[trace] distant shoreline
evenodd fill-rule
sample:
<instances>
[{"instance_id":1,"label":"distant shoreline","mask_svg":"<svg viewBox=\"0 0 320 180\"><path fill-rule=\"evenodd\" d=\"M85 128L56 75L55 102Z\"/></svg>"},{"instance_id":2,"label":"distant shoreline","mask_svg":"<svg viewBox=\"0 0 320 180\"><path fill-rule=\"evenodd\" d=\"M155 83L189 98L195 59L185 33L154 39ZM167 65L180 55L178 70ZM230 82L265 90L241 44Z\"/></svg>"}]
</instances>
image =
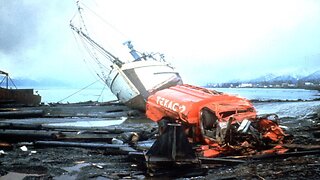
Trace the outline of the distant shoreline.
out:
<instances>
[{"instance_id":1,"label":"distant shoreline","mask_svg":"<svg viewBox=\"0 0 320 180\"><path fill-rule=\"evenodd\" d=\"M280 102L307 102L320 101L320 98L316 98L312 99L306 100L301 99L293 100L285 99L287 100L275 99L266 100L252 99L250 100L251 102L256 103L260 102L265 103Z\"/></svg>"},{"instance_id":2,"label":"distant shoreline","mask_svg":"<svg viewBox=\"0 0 320 180\"><path fill-rule=\"evenodd\" d=\"M260 89L299 89L312 90L316 90L320 92L320 86L312 87L217 87L209 86L205 86L203 87L217 89L224 88L239 89L251 89L255 88Z\"/></svg>"}]
</instances>

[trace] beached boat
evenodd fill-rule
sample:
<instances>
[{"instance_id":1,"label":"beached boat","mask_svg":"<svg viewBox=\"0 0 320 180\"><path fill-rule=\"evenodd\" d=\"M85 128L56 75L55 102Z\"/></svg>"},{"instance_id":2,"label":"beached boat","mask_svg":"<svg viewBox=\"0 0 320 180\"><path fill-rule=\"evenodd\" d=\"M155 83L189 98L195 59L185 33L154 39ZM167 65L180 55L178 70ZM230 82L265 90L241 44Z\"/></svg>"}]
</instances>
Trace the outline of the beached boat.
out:
<instances>
[{"instance_id":1,"label":"beached boat","mask_svg":"<svg viewBox=\"0 0 320 180\"><path fill-rule=\"evenodd\" d=\"M87 32L83 30L87 28L76 27L71 20L70 22L70 27L81 38L82 42L89 44L92 48L86 48L90 51L91 56L99 53L106 59L101 59L110 63L106 66L102 65L101 60L96 57L98 56L94 56L95 61L102 71L100 78L105 82L115 96L123 103L133 108L144 110L145 108L146 101L149 95L156 91L173 86L178 84L182 84L182 80L180 76L169 63L165 61L162 55L158 53L156 54L138 53L133 47L130 40L122 43L128 47L133 58L131 61L126 60L122 60L118 58L99 44L89 36ZM83 8L78 8L80 15ZM96 52L92 52L93 48L96 50ZM82 14L78 17L82 18Z\"/></svg>"},{"instance_id":2,"label":"beached boat","mask_svg":"<svg viewBox=\"0 0 320 180\"><path fill-rule=\"evenodd\" d=\"M0 70L0 75L3 77L1 82L0 83L0 106L37 106L40 104L41 100L41 96L36 94L34 94L34 90L32 89L19 89L15 87L15 89L13 89L9 88L9 81L13 82L12 81L9 76L9 74L5 72Z\"/></svg>"}]
</instances>

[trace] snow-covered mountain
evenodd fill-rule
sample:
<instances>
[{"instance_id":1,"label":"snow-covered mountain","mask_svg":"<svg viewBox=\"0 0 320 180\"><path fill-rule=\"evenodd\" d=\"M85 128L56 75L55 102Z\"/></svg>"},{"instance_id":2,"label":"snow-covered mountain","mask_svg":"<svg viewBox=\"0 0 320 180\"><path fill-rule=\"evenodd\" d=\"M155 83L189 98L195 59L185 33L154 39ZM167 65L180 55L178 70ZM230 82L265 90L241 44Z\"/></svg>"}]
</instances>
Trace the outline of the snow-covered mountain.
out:
<instances>
[{"instance_id":1,"label":"snow-covered mountain","mask_svg":"<svg viewBox=\"0 0 320 180\"><path fill-rule=\"evenodd\" d=\"M299 75L295 74L286 74L277 76L277 75L271 73L261 76L260 77L248 80L243 80L231 81L228 83L251 83L255 84L260 83L264 84L265 83L275 83L273 84L280 83L284 83L295 84L299 82L301 83L308 82L316 83L320 83L320 70L306 76Z\"/></svg>"},{"instance_id":2,"label":"snow-covered mountain","mask_svg":"<svg viewBox=\"0 0 320 180\"><path fill-rule=\"evenodd\" d=\"M307 76L300 79L300 81L306 81L315 83L319 83L320 81L320 70L317 71Z\"/></svg>"},{"instance_id":3,"label":"snow-covered mountain","mask_svg":"<svg viewBox=\"0 0 320 180\"><path fill-rule=\"evenodd\" d=\"M276 75L275 75L271 73L264 75L254 79L247 81L250 82L255 83L264 82L268 82L273 79L276 78Z\"/></svg>"},{"instance_id":4,"label":"snow-covered mountain","mask_svg":"<svg viewBox=\"0 0 320 180\"><path fill-rule=\"evenodd\" d=\"M287 83L294 84L298 82L298 79L293 77L294 76L288 75L280 75L282 76L278 76L270 80L269 81L269 82L276 83Z\"/></svg>"},{"instance_id":5,"label":"snow-covered mountain","mask_svg":"<svg viewBox=\"0 0 320 180\"><path fill-rule=\"evenodd\" d=\"M288 87L292 88L297 87L303 88L310 87L314 88L316 87L320 87L320 70L305 76L296 74L290 74L280 75L276 76L276 75L270 73L260 77L249 80L237 80L231 81L224 83L209 83L205 86L210 87L223 87L227 88L232 87L283 87L287 88Z\"/></svg>"}]
</instances>

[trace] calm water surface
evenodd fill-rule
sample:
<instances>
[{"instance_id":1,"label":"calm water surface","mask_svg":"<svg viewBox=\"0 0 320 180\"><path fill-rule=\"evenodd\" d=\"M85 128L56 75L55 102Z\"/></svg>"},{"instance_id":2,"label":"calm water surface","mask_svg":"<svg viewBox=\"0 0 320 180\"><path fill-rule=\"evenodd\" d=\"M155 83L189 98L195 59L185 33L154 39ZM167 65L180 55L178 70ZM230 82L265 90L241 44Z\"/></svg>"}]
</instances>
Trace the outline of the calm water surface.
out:
<instances>
[{"instance_id":1,"label":"calm water surface","mask_svg":"<svg viewBox=\"0 0 320 180\"><path fill-rule=\"evenodd\" d=\"M41 88L35 89L42 97L42 102L47 103L55 102L68 103L91 101L96 101L103 102L117 99L111 92L108 88L102 89L97 88L91 89L86 89L79 92L78 93L79 89L61 88ZM293 89L278 89L256 88L218 88L214 90L244 97L250 100L256 99L261 100L299 100L297 99L306 100L311 100L316 98L320 98L320 92L315 90Z\"/></svg>"},{"instance_id":2,"label":"calm water surface","mask_svg":"<svg viewBox=\"0 0 320 180\"><path fill-rule=\"evenodd\" d=\"M250 100L256 99L259 100L299 100L297 99L306 100L311 100L316 98L320 98L320 94L319 91L315 90L295 89L286 89L278 88L280 89L272 88L221 88L217 88L215 90L235 95L240 95L238 96L244 97Z\"/></svg>"},{"instance_id":3,"label":"calm water surface","mask_svg":"<svg viewBox=\"0 0 320 180\"><path fill-rule=\"evenodd\" d=\"M38 92L42 97L42 102L47 103L54 103L58 102L65 103L72 103L90 101L95 101L104 102L108 101L115 100L118 99L112 94L110 90L106 88L104 89L100 89L96 88L92 89L85 89L81 91L79 90L81 89L65 88L39 88L41 89L36 89Z\"/></svg>"}]
</instances>

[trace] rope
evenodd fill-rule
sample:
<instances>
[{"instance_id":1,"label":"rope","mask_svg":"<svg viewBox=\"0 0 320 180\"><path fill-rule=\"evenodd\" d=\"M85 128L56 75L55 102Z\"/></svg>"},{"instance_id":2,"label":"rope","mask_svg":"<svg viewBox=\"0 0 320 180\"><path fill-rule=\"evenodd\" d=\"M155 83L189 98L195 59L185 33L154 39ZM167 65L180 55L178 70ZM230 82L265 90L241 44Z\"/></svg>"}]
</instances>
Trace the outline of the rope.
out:
<instances>
[{"instance_id":1,"label":"rope","mask_svg":"<svg viewBox=\"0 0 320 180\"><path fill-rule=\"evenodd\" d=\"M91 55L91 58L89 58L95 62L92 64L97 64L103 77L105 77L105 70L111 71L110 67L105 66L105 65L100 62L98 57L97 57L96 53L93 53L94 49L90 50L90 49L87 44L86 42L85 44L86 38L79 36L80 40L82 43L83 47L87 52L90 57ZM93 67L91 63L87 63L85 57L83 60L89 69L91 69L95 74L96 75L104 81L99 75L98 71L96 71L94 67ZM82 55L82 56L86 57L85 56L79 45L79 43L75 35L75 34L76 33L71 30L74 37L79 50L81 51ZM99 49L97 48L95 49L99 51ZM102 54L104 53L99 52ZM109 58L108 56L107 58ZM90 67L92 68L89 68Z\"/></svg>"},{"instance_id":2,"label":"rope","mask_svg":"<svg viewBox=\"0 0 320 180\"><path fill-rule=\"evenodd\" d=\"M105 83L105 85L101 91L101 92L97 100L99 103L99 100L101 97L107 85Z\"/></svg>"},{"instance_id":3,"label":"rope","mask_svg":"<svg viewBox=\"0 0 320 180\"><path fill-rule=\"evenodd\" d=\"M91 86L101 80L99 79L94 82L90 84L79 90L74 93L59 101L57 102L59 103L65 100L78 93Z\"/></svg>"},{"instance_id":4,"label":"rope","mask_svg":"<svg viewBox=\"0 0 320 180\"><path fill-rule=\"evenodd\" d=\"M95 76L97 75L100 79L104 82L103 78L101 78L98 72L94 66L91 64L95 64L93 63L87 62L86 57L85 59L85 55L80 46L77 38L76 37L75 32L71 30L72 33L78 48L84 58L83 57L83 61L86 65L86 66L89 70L92 75ZM104 76L105 74L102 67L99 64L102 64L99 62L98 65L100 69L101 74ZM110 71L112 71L107 68L108 67L104 67L106 68ZM90 54L89 51L88 53ZM85 48L85 45L84 46Z\"/></svg>"},{"instance_id":5,"label":"rope","mask_svg":"<svg viewBox=\"0 0 320 180\"><path fill-rule=\"evenodd\" d=\"M118 66L118 63L122 63L119 59L107 51L89 37L88 38L89 32L85 24L84 17L82 13L83 8L79 6L81 5L80 4L87 9L106 24L108 25L116 31L124 36L126 36L110 24L107 22L100 16L83 3L78 0L79 1L76 1L78 8L77 10L78 14L77 13L80 26L80 30L72 25L72 23L75 18L76 14L74 15L70 21L70 24L72 31L74 37L77 45L80 51L83 53L80 49L84 48L83 49L87 52L87 56L93 63L87 63L85 57L83 60L87 65L89 64L88 68L93 72L105 83L105 82L107 75L106 76L107 71L111 72L112 68L109 67L104 64L100 59L101 58L105 58L112 62L112 63L116 63ZM64 99L59 101L60 102L79 92L77 92L73 94ZM78 35L79 39L75 37L77 32ZM81 31L82 27L84 29L85 33ZM98 99L101 97L103 91L102 91ZM93 68L92 64L96 64L95 68L94 66ZM80 47L80 43L82 44L81 48Z\"/></svg>"},{"instance_id":6,"label":"rope","mask_svg":"<svg viewBox=\"0 0 320 180\"><path fill-rule=\"evenodd\" d=\"M86 8L93 14L97 17L103 22L110 27L116 32L120 34L123 38L128 39L128 36L127 36L121 31L114 26L110 23L107 21L101 16L95 12L85 4L81 2L82 5Z\"/></svg>"}]
</instances>

